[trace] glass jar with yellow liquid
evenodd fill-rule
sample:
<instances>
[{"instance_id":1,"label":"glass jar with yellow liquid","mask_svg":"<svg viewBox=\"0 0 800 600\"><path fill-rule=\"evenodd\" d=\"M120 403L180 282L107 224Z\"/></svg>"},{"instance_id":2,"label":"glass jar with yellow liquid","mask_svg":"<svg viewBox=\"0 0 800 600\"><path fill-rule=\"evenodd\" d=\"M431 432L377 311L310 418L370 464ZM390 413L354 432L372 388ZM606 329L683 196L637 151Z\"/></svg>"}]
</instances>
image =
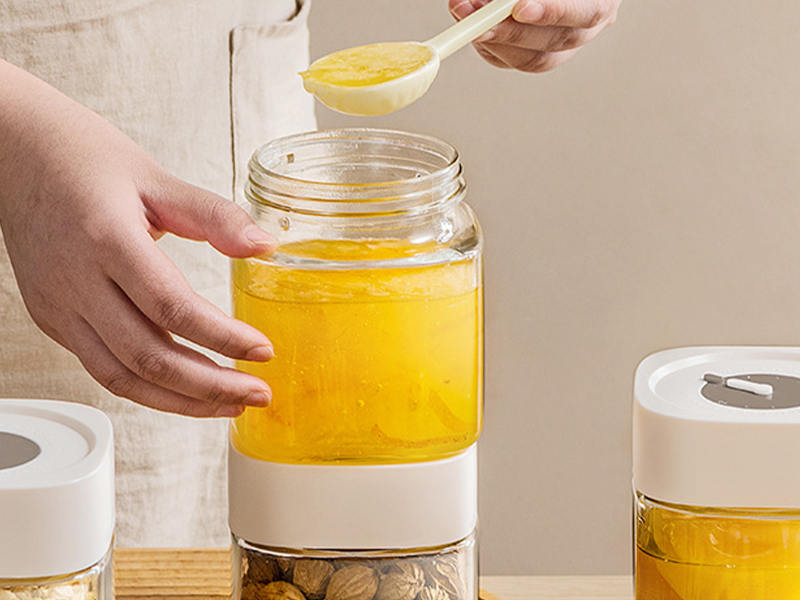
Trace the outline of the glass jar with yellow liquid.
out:
<instances>
[{"instance_id":1,"label":"glass jar with yellow liquid","mask_svg":"<svg viewBox=\"0 0 800 600\"><path fill-rule=\"evenodd\" d=\"M800 600L800 362L800 348L704 347L676 349L654 354L641 363L636 374L633 420L633 457L636 600Z\"/></svg>"},{"instance_id":2,"label":"glass jar with yellow liquid","mask_svg":"<svg viewBox=\"0 0 800 600\"><path fill-rule=\"evenodd\" d=\"M767 509L684 506L660 502L639 494L636 503L636 575L638 600L787 600L800 598L800 509Z\"/></svg>"},{"instance_id":3,"label":"glass jar with yellow liquid","mask_svg":"<svg viewBox=\"0 0 800 600\"><path fill-rule=\"evenodd\" d=\"M260 148L252 158L246 193L254 219L281 243L275 254L233 262L233 303L235 316L263 331L275 346L275 357L266 364L239 362L237 367L262 378L273 388L273 401L267 408L250 408L232 422L231 441L237 451L256 460L300 464L389 464L442 459L463 452L479 438L482 415L482 325L481 232L475 216L464 200L465 186L458 154L451 146L429 137L385 130L353 129L308 133L281 139Z\"/></svg>"}]
</instances>

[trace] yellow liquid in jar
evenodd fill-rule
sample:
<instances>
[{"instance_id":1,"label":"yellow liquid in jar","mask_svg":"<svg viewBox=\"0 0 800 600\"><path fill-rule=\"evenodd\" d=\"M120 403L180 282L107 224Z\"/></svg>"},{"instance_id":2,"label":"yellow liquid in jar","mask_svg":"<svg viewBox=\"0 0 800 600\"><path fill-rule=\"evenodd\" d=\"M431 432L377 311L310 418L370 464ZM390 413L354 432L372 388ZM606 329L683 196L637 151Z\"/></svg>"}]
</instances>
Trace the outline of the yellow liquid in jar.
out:
<instances>
[{"instance_id":1,"label":"yellow liquid in jar","mask_svg":"<svg viewBox=\"0 0 800 600\"><path fill-rule=\"evenodd\" d=\"M482 291L479 280L480 266L476 258L431 266L375 268L348 268L326 269L296 268L253 259L234 261L234 316L265 332L274 344L276 356L266 364L238 362L238 368L262 378L273 388L273 403L267 408L248 408L232 425L232 442L240 452L261 460L295 463L331 462L365 464L420 461L441 458L460 452L476 441L481 428L482 396ZM319 242L281 246L280 252L294 256L335 257L338 261L381 260L413 255L421 249L405 244L374 242Z\"/></svg>"},{"instance_id":2,"label":"yellow liquid in jar","mask_svg":"<svg viewBox=\"0 0 800 600\"><path fill-rule=\"evenodd\" d=\"M640 522L636 554L636 600L800 600L800 514L778 516L766 511L763 517L745 516L740 512L729 516L718 512L711 514L695 514L651 507L646 512L644 524Z\"/></svg>"},{"instance_id":3,"label":"yellow liquid in jar","mask_svg":"<svg viewBox=\"0 0 800 600\"><path fill-rule=\"evenodd\" d=\"M312 63L308 70L300 73L304 80L345 87L360 87L380 84L406 75L422 67L434 57L431 49L416 43L393 42L361 46L332 53Z\"/></svg>"}]
</instances>

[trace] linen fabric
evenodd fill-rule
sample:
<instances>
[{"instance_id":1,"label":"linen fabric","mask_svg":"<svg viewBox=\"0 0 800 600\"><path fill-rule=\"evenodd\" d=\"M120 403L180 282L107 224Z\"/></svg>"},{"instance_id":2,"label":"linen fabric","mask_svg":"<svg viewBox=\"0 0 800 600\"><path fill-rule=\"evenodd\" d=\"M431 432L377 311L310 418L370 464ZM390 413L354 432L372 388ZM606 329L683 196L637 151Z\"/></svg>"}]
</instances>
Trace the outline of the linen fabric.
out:
<instances>
[{"instance_id":1,"label":"linen fabric","mask_svg":"<svg viewBox=\"0 0 800 600\"><path fill-rule=\"evenodd\" d=\"M297 73L308 65L307 0L0 0L0 56L36 75L108 119L178 177L227 197L240 196L250 155L260 144L287 134L315 129L312 98L304 92ZM85 372L77 358L41 333L26 312L3 244L0 253L0 397L58 399L90 404L109 414L115 429L118 546L203 546L228 544L226 476L227 419L200 420L154 411L111 395ZM167 236L158 245L176 262L197 292L228 311L230 294L229 261L208 245Z\"/></svg>"}]
</instances>

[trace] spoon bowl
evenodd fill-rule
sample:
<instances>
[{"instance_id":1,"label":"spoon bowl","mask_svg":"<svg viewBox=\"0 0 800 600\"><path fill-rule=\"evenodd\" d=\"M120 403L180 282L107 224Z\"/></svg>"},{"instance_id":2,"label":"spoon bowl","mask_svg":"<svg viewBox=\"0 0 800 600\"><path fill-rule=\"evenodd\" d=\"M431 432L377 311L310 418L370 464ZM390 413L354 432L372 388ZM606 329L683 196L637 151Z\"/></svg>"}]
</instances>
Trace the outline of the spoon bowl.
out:
<instances>
[{"instance_id":1,"label":"spoon bowl","mask_svg":"<svg viewBox=\"0 0 800 600\"><path fill-rule=\"evenodd\" d=\"M427 61L402 75L377 83L365 85L353 85L352 82L333 83L310 76L304 76L303 83L305 89L316 97L326 106L341 113L363 116L375 116L391 113L410 104L425 94L437 75L441 61L438 54L434 49L419 42L402 42L403 46L414 46L426 49L430 55ZM307 73L312 73L317 63L313 63Z\"/></svg>"}]
</instances>

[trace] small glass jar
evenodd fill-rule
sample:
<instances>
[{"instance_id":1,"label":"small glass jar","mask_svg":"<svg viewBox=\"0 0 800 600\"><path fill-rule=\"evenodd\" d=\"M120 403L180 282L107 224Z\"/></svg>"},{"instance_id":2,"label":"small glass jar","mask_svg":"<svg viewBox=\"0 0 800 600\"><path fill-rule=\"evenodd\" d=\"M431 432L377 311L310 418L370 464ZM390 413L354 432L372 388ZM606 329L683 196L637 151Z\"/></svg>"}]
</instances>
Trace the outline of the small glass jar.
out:
<instances>
[{"instance_id":1,"label":"small glass jar","mask_svg":"<svg viewBox=\"0 0 800 600\"><path fill-rule=\"evenodd\" d=\"M0 578L0 600L113 600L112 561L113 549L111 546L105 556L90 567L78 572L46 577L18 578Z\"/></svg>"},{"instance_id":2,"label":"small glass jar","mask_svg":"<svg viewBox=\"0 0 800 600\"><path fill-rule=\"evenodd\" d=\"M476 538L474 534L447 546L405 550L359 551L296 551L252 545L234 536L234 600L261 600L265 598L291 600L474 600L478 597Z\"/></svg>"},{"instance_id":3,"label":"small glass jar","mask_svg":"<svg viewBox=\"0 0 800 600\"><path fill-rule=\"evenodd\" d=\"M464 201L465 185L457 151L447 144L425 136L383 130L355 129L308 133L284 138L261 147L252 158L246 193L254 220L278 238L280 246L274 254L233 262L233 303L235 316L264 332L274 344L276 356L265 365L240 361L237 368L263 378L273 389L273 401L268 408L248 408L232 425L231 438L235 449L256 459L288 463L388 464L441 459L462 452L476 441L481 430L483 358L482 321L481 232L475 216Z\"/></svg>"},{"instance_id":4,"label":"small glass jar","mask_svg":"<svg viewBox=\"0 0 800 600\"><path fill-rule=\"evenodd\" d=\"M759 347L699 347L675 349L657 353L642 361L636 373L633 419L633 453L635 580L636 600L781 600L800 597L800 397L800 349Z\"/></svg>"},{"instance_id":5,"label":"small glass jar","mask_svg":"<svg viewBox=\"0 0 800 600\"><path fill-rule=\"evenodd\" d=\"M638 600L713 600L717 598L728 600L782 600L797 597L800 592L800 509L721 508L678 505L661 502L637 493L635 526L636 536L635 575Z\"/></svg>"},{"instance_id":6,"label":"small glass jar","mask_svg":"<svg viewBox=\"0 0 800 600\"><path fill-rule=\"evenodd\" d=\"M88 406L62 401L0 399L0 600L113 600L112 563L115 516L113 435L110 421L101 411Z\"/></svg>"}]
</instances>

